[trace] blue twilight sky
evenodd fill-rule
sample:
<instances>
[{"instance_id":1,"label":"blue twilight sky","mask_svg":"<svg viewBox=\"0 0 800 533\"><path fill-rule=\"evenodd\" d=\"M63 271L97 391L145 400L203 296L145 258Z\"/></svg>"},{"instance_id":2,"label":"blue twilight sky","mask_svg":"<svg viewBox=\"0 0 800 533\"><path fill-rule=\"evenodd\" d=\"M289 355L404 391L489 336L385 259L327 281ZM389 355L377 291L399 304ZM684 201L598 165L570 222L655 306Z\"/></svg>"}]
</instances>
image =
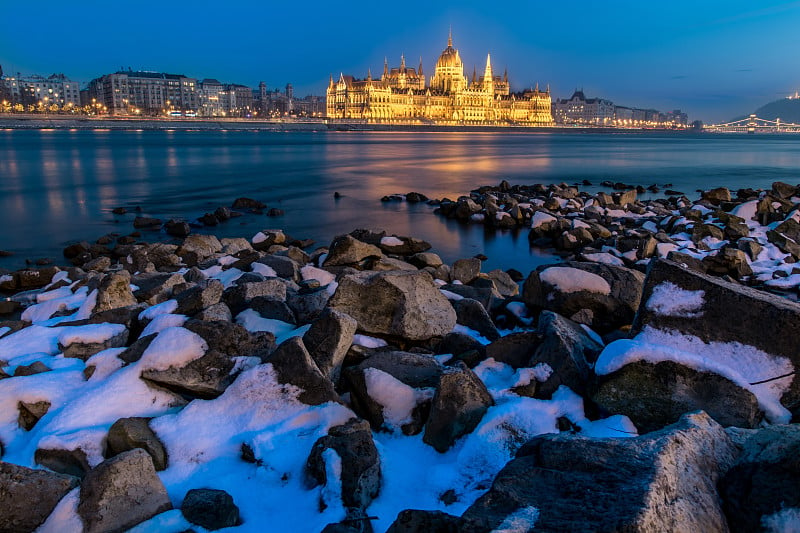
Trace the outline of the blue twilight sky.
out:
<instances>
[{"instance_id":1,"label":"blue twilight sky","mask_svg":"<svg viewBox=\"0 0 800 533\"><path fill-rule=\"evenodd\" d=\"M296 95L323 94L329 74L347 73L363 77L369 67L379 76L385 55L394 67L403 52L412 67L422 55L425 72L429 76L445 43L450 26L469 75L475 63L480 74L489 51L496 71L508 68L512 89L550 84L554 97L568 97L576 87L583 87L587 95L609 98L617 104L666 110L681 108L695 118L712 121L748 113L759 106L800 89L800 1L782 2L767 0L676 0L668 2L627 0L552 2L521 0L514 2L464 1L456 3L418 0L321 2L195 0L190 2L139 0L128 2L86 0L70 3L42 0L31 4L17 0L0 0L0 63L7 73L48 74L60 71L81 82L121 68L165 71L256 86L263 79L271 89L293 83Z\"/></svg>"}]
</instances>

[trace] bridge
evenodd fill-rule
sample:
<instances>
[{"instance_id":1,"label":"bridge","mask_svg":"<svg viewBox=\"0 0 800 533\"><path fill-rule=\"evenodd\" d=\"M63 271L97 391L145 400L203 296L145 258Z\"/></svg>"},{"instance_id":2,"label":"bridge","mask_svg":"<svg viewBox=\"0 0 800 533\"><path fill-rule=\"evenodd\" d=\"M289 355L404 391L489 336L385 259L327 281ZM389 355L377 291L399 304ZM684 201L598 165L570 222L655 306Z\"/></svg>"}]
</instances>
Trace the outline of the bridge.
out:
<instances>
[{"instance_id":1,"label":"bridge","mask_svg":"<svg viewBox=\"0 0 800 533\"><path fill-rule=\"evenodd\" d=\"M800 133L800 124L789 123L781 121L779 117L775 121L759 118L753 113L747 118L722 124L704 125L704 131L724 133L747 133L751 134L758 133Z\"/></svg>"}]
</instances>

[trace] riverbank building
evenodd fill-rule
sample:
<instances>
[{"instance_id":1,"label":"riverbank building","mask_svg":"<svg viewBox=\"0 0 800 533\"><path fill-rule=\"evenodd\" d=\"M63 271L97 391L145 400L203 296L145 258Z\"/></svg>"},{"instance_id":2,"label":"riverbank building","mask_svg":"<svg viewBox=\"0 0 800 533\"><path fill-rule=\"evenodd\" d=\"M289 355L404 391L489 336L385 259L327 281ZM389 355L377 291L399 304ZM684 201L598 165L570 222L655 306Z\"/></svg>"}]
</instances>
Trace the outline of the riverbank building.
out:
<instances>
[{"instance_id":1,"label":"riverbank building","mask_svg":"<svg viewBox=\"0 0 800 533\"><path fill-rule=\"evenodd\" d=\"M386 60L380 78L373 78L370 70L364 80L341 74L337 81L331 75L326 94L326 110L328 119L344 121L385 124L504 125L553 126L550 89L541 90L537 87L515 93L510 91L507 71L502 75L495 75L489 54L481 77L474 68L471 78L465 76L463 63L458 50L454 48L451 32L446 47L438 59L433 75L426 81L421 58L418 68L407 67L405 57L401 57L400 67L390 69Z\"/></svg>"}]
</instances>

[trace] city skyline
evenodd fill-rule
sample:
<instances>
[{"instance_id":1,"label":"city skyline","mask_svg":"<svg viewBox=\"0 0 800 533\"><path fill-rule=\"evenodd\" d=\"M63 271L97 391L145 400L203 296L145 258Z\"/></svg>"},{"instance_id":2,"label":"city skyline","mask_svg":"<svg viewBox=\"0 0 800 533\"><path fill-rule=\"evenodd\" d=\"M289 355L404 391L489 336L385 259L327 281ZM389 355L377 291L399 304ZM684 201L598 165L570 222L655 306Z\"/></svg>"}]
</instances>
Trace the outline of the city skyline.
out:
<instances>
[{"instance_id":1,"label":"city skyline","mask_svg":"<svg viewBox=\"0 0 800 533\"><path fill-rule=\"evenodd\" d=\"M140 14L90 1L80 13L63 13L47 1L35 18L16 5L6 7L7 28L0 36L0 62L7 73L44 74L62 72L83 83L103 73L130 67L136 70L180 72L188 76L206 75L253 87L263 79L271 89L292 82L297 94L323 94L330 75L342 72L362 76L381 67L387 55L391 66L399 64L401 53L415 65L421 55L426 71L432 71L437 58L430 51L442 49L449 27L460 44L467 74L490 53L498 70L508 69L513 90L549 83L555 96L566 98L578 87L588 94L638 107L679 108L704 121L725 120L792 93L800 86L800 61L790 53L800 41L795 29L800 21L800 2L761 2L757 8L742 1L674 2L665 7L618 0L597 7L590 4L554 5L526 4L505 9L465 2L457 7L410 2L396 13L391 6L339 11L326 4L251 6L247 16L205 16L217 9L211 2L193 2L191 10L168 11L151 1L140 2Z\"/></svg>"}]
</instances>

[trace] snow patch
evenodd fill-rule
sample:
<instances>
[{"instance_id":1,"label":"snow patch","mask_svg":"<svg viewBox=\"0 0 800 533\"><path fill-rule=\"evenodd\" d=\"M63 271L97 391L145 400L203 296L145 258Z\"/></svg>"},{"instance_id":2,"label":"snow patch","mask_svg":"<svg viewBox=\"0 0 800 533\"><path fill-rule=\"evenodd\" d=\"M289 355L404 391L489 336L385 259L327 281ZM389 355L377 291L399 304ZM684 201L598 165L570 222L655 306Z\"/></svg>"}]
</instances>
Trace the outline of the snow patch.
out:
<instances>
[{"instance_id":1,"label":"snow patch","mask_svg":"<svg viewBox=\"0 0 800 533\"><path fill-rule=\"evenodd\" d=\"M177 300L171 299L166 301L149 307L141 312L138 316L139 320L151 320L160 315L173 313L177 309L178 305Z\"/></svg>"},{"instance_id":2,"label":"snow patch","mask_svg":"<svg viewBox=\"0 0 800 533\"><path fill-rule=\"evenodd\" d=\"M206 341L195 333L181 327L168 327L159 333L144 352L137 366L142 370L166 370L172 367L179 368L203 356L208 348Z\"/></svg>"},{"instance_id":3,"label":"snow patch","mask_svg":"<svg viewBox=\"0 0 800 533\"><path fill-rule=\"evenodd\" d=\"M534 529L535 524L539 516L539 510L531 506L527 506L519 509L506 517L502 523L490 533L526 533Z\"/></svg>"},{"instance_id":4,"label":"snow patch","mask_svg":"<svg viewBox=\"0 0 800 533\"><path fill-rule=\"evenodd\" d=\"M58 343L65 347L75 344L86 344L103 343L121 334L126 331L126 327L122 324L103 323L99 324L92 324L63 328L62 332L58 335Z\"/></svg>"},{"instance_id":5,"label":"snow patch","mask_svg":"<svg viewBox=\"0 0 800 533\"><path fill-rule=\"evenodd\" d=\"M380 243L386 246L401 246L405 244L404 241L394 236L386 236L381 238Z\"/></svg>"},{"instance_id":6,"label":"snow patch","mask_svg":"<svg viewBox=\"0 0 800 533\"><path fill-rule=\"evenodd\" d=\"M368 395L382 406L384 421L387 427L395 431L400 430L402 426L411 422L413 409L422 401L432 399L435 389L415 389L398 380L390 374L375 368L368 368L363 371Z\"/></svg>"},{"instance_id":7,"label":"snow patch","mask_svg":"<svg viewBox=\"0 0 800 533\"><path fill-rule=\"evenodd\" d=\"M612 292L609 283L599 275L581 270L576 268L555 266L546 269L539 273L540 280L563 292L575 292L584 291L608 295Z\"/></svg>"},{"instance_id":8,"label":"snow patch","mask_svg":"<svg viewBox=\"0 0 800 533\"><path fill-rule=\"evenodd\" d=\"M656 286L646 304L646 308L658 315L664 316L677 317L693 318L702 316L704 303L705 292L701 290L697 291L691 291L683 289L671 282L665 281Z\"/></svg>"}]
</instances>

